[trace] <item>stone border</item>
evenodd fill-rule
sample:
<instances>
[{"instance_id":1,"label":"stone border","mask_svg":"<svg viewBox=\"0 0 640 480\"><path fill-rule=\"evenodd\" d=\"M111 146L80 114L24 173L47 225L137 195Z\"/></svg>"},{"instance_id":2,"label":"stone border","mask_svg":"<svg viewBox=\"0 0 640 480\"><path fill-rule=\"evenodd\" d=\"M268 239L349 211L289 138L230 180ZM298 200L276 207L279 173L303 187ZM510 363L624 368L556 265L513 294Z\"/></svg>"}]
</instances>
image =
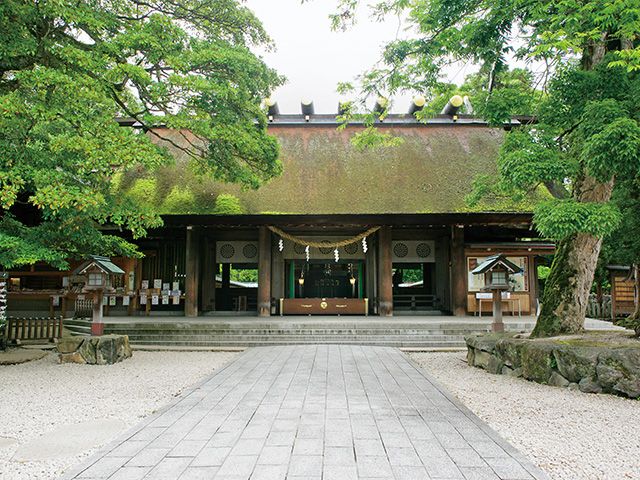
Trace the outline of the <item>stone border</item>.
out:
<instances>
[{"instance_id":1,"label":"stone border","mask_svg":"<svg viewBox=\"0 0 640 480\"><path fill-rule=\"evenodd\" d=\"M579 342L571 343L571 339L530 339L517 336L501 334L482 334L466 336L467 350L467 361L469 365L481 368L495 374L503 374L519 377L542 384L579 390L585 393L610 393L634 399L640 398L640 345L618 346L611 344L596 345L597 339L592 342Z\"/></svg>"}]
</instances>

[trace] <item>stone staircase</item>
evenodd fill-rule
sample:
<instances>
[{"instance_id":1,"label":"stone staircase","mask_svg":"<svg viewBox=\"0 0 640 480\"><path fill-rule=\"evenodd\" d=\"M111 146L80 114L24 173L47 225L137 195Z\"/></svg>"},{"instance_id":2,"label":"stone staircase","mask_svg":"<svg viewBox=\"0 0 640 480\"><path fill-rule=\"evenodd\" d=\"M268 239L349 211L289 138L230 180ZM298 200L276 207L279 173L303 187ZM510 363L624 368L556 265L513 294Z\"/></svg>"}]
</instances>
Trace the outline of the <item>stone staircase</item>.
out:
<instances>
[{"instance_id":1,"label":"stone staircase","mask_svg":"<svg viewBox=\"0 0 640 480\"><path fill-rule=\"evenodd\" d=\"M104 334L117 334L128 335L132 346L185 347L203 348L210 347L243 347L267 345L300 344L345 344L380 345L421 349L456 349L465 347L464 336L471 333L489 331L491 318L476 319L472 317L460 319L443 317L396 317L383 319L378 317L274 317L267 319L255 318L212 318L188 320L176 318L121 318L112 320L105 318ZM65 322L65 327L74 335L87 335L90 331L90 322L86 320L70 320ZM530 331L533 327L533 322L525 318L507 321L506 328L510 331Z\"/></svg>"}]
</instances>

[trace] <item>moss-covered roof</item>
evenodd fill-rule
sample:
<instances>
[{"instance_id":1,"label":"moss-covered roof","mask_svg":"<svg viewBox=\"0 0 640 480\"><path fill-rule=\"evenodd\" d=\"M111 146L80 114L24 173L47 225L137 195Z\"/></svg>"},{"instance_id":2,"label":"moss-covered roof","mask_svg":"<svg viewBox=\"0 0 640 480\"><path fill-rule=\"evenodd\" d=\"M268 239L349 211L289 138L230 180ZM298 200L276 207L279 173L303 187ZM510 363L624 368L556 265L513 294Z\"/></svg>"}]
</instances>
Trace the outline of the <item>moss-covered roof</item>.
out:
<instances>
[{"instance_id":1,"label":"moss-covered roof","mask_svg":"<svg viewBox=\"0 0 640 480\"><path fill-rule=\"evenodd\" d=\"M351 136L362 127L353 126L339 132L334 126L306 125L272 126L269 132L279 138L284 172L280 177L271 180L257 190L244 190L238 185L225 184L197 177L189 168L185 159L178 154L176 166L164 167L150 176L144 172L132 173L118 179L118 188L156 206L161 213L296 213L301 214L368 213L442 213L466 211L465 196L470 192L473 179L479 174L490 174L496 171L496 158L504 133L501 129L475 125L422 125L381 127L405 140L399 146L361 152L350 143ZM527 206L497 205L490 210L528 210ZM174 141L181 141L178 132L163 130L162 134L171 136ZM216 202L222 193L226 195ZM231 201L234 195L238 202Z\"/></svg>"}]
</instances>

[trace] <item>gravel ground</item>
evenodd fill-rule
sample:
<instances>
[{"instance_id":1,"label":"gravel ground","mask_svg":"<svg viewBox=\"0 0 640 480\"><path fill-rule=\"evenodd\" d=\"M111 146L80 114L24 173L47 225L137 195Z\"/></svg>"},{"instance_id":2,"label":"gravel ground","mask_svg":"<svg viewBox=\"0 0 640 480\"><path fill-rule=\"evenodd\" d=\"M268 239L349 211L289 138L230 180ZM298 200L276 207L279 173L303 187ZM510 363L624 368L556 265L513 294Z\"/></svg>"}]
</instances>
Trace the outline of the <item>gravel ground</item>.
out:
<instances>
[{"instance_id":1,"label":"gravel ground","mask_svg":"<svg viewBox=\"0 0 640 480\"><path fill-rule=\"evenodd\" d=\"M412 353L408 355L441 383L471 410L550 475L554 479L608 479L614 480L640 479L640 401L626 399L610 395L594 395L541 385L521 379L500 375L492 375L482 370L467 366L464 352L450 353Z\"/></svg>"},{"instance_id":2,"label":"gravel ground","mask_svg":"<svg viewBox=\"0 0 640 480\"><path fill-rule=\"evenodd\" d=\"M138 423L142 419L168 403L185 389L228 362L238 354L228 352L146 352L136 351L132 358L116 365L104 366L57 364L55 353L40 360L19 365L0 367L0 477L4 480L53 479L97 450L100 444L75 455L56 458L56 461L19 462L11 460L17 450L45 433L65 425L91 421L108 421L117 424L120 419L125 427L105 443L115 438Z\"/></svg>"}]
</instances>

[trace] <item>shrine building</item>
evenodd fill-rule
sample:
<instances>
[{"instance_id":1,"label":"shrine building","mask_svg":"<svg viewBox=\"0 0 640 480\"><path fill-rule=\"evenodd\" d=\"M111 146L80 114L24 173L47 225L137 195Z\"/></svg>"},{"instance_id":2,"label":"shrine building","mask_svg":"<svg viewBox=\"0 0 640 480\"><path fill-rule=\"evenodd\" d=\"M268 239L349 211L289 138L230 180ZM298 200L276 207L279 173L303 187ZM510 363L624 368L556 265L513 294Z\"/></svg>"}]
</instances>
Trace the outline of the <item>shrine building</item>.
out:
<instances>
[{"instance_id":1,"label":"shrine building","mask_svg":"<svg viewBox=\"0 0 640 480\"><path fill-rule=\"evenodd\" d=\"M497 155L506 130L517 127L527 119L515 119L498 129L473 116L443 114L420 123L412 114L389 114L377 127L403 140L399 146L359 151L349 139L365 126L356 122L339 131L336 116L306 112L285 115L271 109L268 131L280 141L283 173L256 190L197 178L189 168L184 154L170 144L184 142L189 132L156 129L176 158L176 164L152 173L134 172L119 178L117 188L150 202L164 214L164 226L135 241L145 256L141 259L112 258L125 273L104 300L105 316L171 316L374 315L380 316L449 314L460 316L491 312L491 303L483 292L483 278L470 273L485 258L500 252L523 271L511 277L510 291L504 294L505 314L535 315L539 292L536 266L553 253L554 245L539 240L533 227L530 204L490 199L471 209L464 200L478 175L495 175ZM78 285L83 280L71 275L79 260L65 273L40 264L9 272L9 315L24 315L47 311L54 315L80 316L88 301ZM133 122L123 119L123 126L132 126Z\"/></svg>"}]
</instances>

